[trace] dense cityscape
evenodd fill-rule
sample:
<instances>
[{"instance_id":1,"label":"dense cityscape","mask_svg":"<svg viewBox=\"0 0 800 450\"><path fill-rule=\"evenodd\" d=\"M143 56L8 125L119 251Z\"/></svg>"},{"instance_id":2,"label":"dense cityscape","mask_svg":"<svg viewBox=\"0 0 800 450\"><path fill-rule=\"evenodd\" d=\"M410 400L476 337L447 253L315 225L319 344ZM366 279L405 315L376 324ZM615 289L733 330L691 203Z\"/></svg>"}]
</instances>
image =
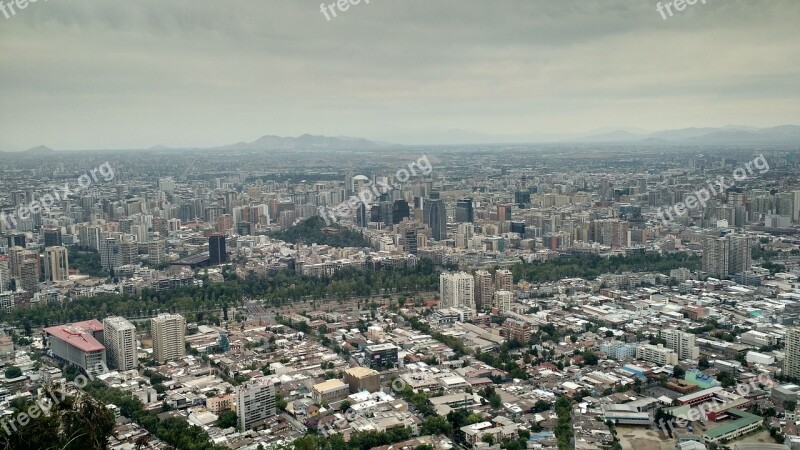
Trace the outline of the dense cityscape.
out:
<instances>
[{"instance_id":1,"label":"dense cityscape","mask_svg":"<svg viewBox=\"0 0 800 450\"><path fill-rule=\"evenodd\" d=\"M796 145L761 149L723 147L604 146L590 145L431 147L364 150L252 151L162 151L157 153L55 152L42 148L2 156L3 214L0 268L3 338L2 439L7 448L36 448L37 442L69 442L59 427L82 429L80 439L108 440L108 448L535 448L712 447L733 442L800 445L800 434L794 421L800 379L799 264L800 185Z\"/></svg>"},{"instance_id":2,"label":"dense cityscape","mask_svg":"<svg viewBox=\"0 0 800 450\"><path fill-rule=\"evenodd\" d=\"M322 0L252 0L68 1L0 0L0 450L800 450L800 26L800 0Z\"/></svg>"}]
</instances>

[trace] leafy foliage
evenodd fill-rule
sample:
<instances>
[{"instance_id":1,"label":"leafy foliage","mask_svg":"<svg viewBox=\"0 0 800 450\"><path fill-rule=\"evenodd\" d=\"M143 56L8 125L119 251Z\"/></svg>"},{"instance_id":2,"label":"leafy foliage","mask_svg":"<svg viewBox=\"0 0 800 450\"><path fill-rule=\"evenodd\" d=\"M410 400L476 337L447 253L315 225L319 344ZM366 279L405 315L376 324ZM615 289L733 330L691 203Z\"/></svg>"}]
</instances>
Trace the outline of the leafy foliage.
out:
<instances>
[{"instance_id":1,"label":"leafy foliage","mask_svg":"<svg viewBox=\"0 0 800 450\"><path fill-rule=\"evenodd\" d=\"M327 225L321 217L316 216L305 220L294 226L286 230L277 233L273 233L272 237L286 242L295 243L327 245L335 247L371 247L370 242L363 237L363 235L357 232L343 227L337 224Z\"/></svg>"}]
</instances>

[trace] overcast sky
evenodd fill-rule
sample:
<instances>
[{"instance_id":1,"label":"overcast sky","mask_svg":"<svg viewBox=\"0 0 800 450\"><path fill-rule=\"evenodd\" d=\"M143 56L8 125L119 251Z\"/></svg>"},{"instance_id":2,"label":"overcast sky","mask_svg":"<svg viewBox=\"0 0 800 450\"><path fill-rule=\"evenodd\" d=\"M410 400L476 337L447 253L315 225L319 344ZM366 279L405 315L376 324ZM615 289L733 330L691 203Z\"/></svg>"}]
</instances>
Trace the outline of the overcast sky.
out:
<instances>
[{"instance_id":1,"label":"overcast sky","mask_svg":"<svg viewBox=\"0 0 800 450\"><path fill-rule=\"evenodd\" d=\"M374 0L354 6L329 22L320 11L320 0L39 0L7 20L0 12L0 150L19 150L42 144L58 149L144 148L160 144L176 147L213 146L252 140L266 134L290 136L306 133L356 136L401 143L422 142L454 129L505 136L581 132L607 127L627 127L654 130L699 126L800 124L800 0L705 0L664 21L651 0Z\"/></svg>"}]
</instances>

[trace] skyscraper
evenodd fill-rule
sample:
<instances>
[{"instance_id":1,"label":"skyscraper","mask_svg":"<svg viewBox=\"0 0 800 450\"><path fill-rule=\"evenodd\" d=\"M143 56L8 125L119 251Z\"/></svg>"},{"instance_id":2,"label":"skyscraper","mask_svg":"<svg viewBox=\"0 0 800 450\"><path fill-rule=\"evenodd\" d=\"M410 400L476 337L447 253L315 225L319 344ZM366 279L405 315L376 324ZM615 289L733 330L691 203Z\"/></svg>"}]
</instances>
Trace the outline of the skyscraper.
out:
<instances>
[{"instance_id":1,"label":"skyscraper","mask_svg":"<svg viewBox=\"0 0 800 450\"><path fill-rule=\"evenodd\" d=\"M796 378L800 378L800 328L796 327L788 329L786 333L786 348L783 372L784 377L785 376Z\"/></svg>"},{"instance_id":2,"label":"skyscraper","mask_svg":"<svg viewBox=\"0 0 800 450\"><path fill-rule=\"evenodd\" d=\"M726 278L729 272L729 265L728 240L724 238L720 238L713 236L704 236L703 243L702 270L712 277L719 278Z\"/></svg>"},{"instance_id":3,"label":"skyscraper","mask_svg":"<svg viewBox=\"0 0 800 450\"><path fill-rule=\"evenodd\" d=\"M430 226L432 230L432 237L437 241L443 241L447 239L447 220L445 204L441 199L426 199L424 203L424 223Z\"/></svg>"},{"instance_id":4,"label":"skyscraper","mask_svg":"<svg viewBox=\"0 0 800 450\"><path fill-rule=\"evenodd\" d=\"M50 229L45 229L43 233L44 240L44 244L45 248L56 246L62 246L62 236L60 228L54 228Z\"/></svg>"},{"instance_id":5,"label":"skyscraper","mask_svg":"<svg viewBox=\"0 0 800 450\"><path fill-rule=\"evenodd\" d=\"M45 249L45 268L48 281L52 281L55 282L68 280L69 274L69 268L68 253L66 248L61 246L53 246Z\"/></svg>"},{"instance_id":6,"label":"skyscraper","mask_svg":"<svg viewBox=\"0 0 800 450\"><path fill-rule=\"evenodd\" d=\"M110 368L125 371L135 369L138 365L138 356L136 346L136 328L128 321L122 317L110 317L103 320L104 334L104 342L106 349L106 353L107 363Z\"/></svg>"},{"instance_id":7,"label":"skyscraper","mask_svg":"<svg viewBox=\"0 0 800 450\"><path fill-rule=\"evenodd\" d=\"M250 430L264 425L267 419L275 415L276 411L275 392L274 385L270 382L263 384L257 381L247 383L237 387L236 397L237 405L237 414L239 421L239 425L242 430Z\"/></svg>"},{"instance_id":8,"label":"skyscraper","mask_svg":"<svg viewBox=\"0 0 800 450\"><path fill-rule=\"evenodd\" d=\"M162 314L151 319L151 329L153 344L153 349L154 359L159 363L163 364L164 362L185 356L185 320L183 316L176 314Z\"/></svg>"},{"instance_id":9,"label":"skyscraper","mask_svg":"<svg viewBox=\"0 0 800 450\"><path fill-rule=\"evenodd\" d=\"M442 273L440 276L440 308L465 308L475 310L474 285L475 282L472 276L463 271L456 273Z\"/></svg>"},{"instance_id":10,"label":"skyscraper","mask_svg":"<svg viewBox=\"0 0 800 450\"><path fill-rule=\"evenodd\" d=\"M462 198L457 201L456 205L455 216L455 221L459 223L469 222L470 223L474 222L473 198Z\"/></svg>"},{"instance_id":11,"label":"skyscraper","mask_svg":"<svg viewBox=\"0 0 800 450\"><path fill-rule=\"evenodd\" d=\"M221 234L213 234L209 236L209 256L211 265L217 265L224 264L227 260L226 246L225 235Z\"/></svg>"},{"instance_id":12,"label":"skyscraper","mask_svg":"<svg viewBox=\"0 0 800 450\"><path fill-rule=\"evenodd\" d=\"M485 270L477 270L474 275L475 299L476 307L478 310L491 309L494 290L491 273Z\"/></svg>"},{"instance_id":13,"label":"skyscraper","mask_svg":"<svg viewBox=\"0 0 800 450\"><path fill-rule=\"evenodd\" d=\"M750 270L752 261L751 250L753 239L752 237L744 235L728 235L729 243L729 274L735 274L745 272Z\"/></svg>"},{"instance_id":14,"label":"skyscraper","mask_svg":"<svg viewBox=\"0 0 800 450\"><path fill-rule=\"evenodd\" d=\"M368 218L366 204L361 202L357 210L357 223L359 227L366 228L368 225Z\"/></svg>"},{"instance_id":15,"label":"skyscraper","mask_svg":"<svg viewBox=\"0 0 800 450\"><path fill-rule=\"evenodd\" d=\"M513 291L513 275L511 271L506 269L498 269L495 274L495 290Z\"/></svg>"}]
</instances>

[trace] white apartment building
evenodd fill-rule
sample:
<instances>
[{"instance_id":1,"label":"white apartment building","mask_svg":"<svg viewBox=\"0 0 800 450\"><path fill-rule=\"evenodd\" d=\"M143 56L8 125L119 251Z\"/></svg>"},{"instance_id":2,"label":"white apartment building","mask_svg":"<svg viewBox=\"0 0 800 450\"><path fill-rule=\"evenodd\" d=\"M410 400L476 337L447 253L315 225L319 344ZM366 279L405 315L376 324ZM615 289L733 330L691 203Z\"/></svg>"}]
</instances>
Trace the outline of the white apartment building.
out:
<instances>
[{"instance_id":1,"label":"white apartment building","mask_svg":"<svg viewBox=\"0 0 800 450\"><path fill-rule=\"evenodd\" d=\"M157 362L162 364L166 361L184 357L186 353L185 348L185 330L186 326L184 317L177 314L163 314L151 319L151 329L153 344L153 351L154 357Z\"/></svg>"},{"instance_id":2,"label":"white apartment building","mask_svg":"<svg viewBox=\"0 0 800 450\"><path fill-rule=\"evenodd\" d=\"M136 330L134 325L122 317L110 317L103 320L104 334L104 342L106 349L107 364L111 368L123 371L135 369L138 365L138 358L136 342Z\"/></svg>"},{"instance_id":3,"label":"white apartment building","mask_svg":"<svg viewBox=\"0 0 800 450\"><path fill-rule=\"evenodd\" d=\"M242 430L250 430L265 424L267 419L275 415L276 411L275 392L274 386L270 383L264 384L257 382L252 382L237 387L236 397L237 407L236 412L239 420L239 424Z\"/></svg>"},{"instance_id":4,"label":"white apartment building","mask_svg":"<svg viewBox=\"0 0 800 450\"><path fill-rule=\"evenodd\" d=\"M440 299L439 308L457 308L461 307L475 310L474 278L465 272L460 272L456 273L442 273L440 276Z\"/></svg>"},{"instance_id":5,"label":"white apartment building","mask_svg":"<svg viewBox=\"0 0 800 450\"><path fill-rule=\"evenodd\" d=\"M676 353L670 349L665 347L661 343L656 346L649 344L638 346L636 352L636 358L639 359L661 365L675 365L678 361L678 357Z\"/></svg>"},{"instance_id":6,"label":"white apartment building","mask_svg":"<svg viewBox=\"0 0 800 450\"><path fill-rule=\"evenodd\" d=\"M800 378L800 328L794 327L787 330L785 339L786 343L786 347L784 364L783 375L796 378Z\"/></svg>"},{"instance_id":7,"label":"white apartment building","mask_svg":"<svg viewBox=\"0 0 800 450\"><path fill-rule=\"evenodd\" d=\"M495 292L495 306L502 315L510 311L513 303L514 295L511 291L505 290L500 290Z\"/></svg>"},{"instance_id":8,"label":"white apartment building","mask_svg":"<svg viewBox=\"0 0 800 450\"><path fill-rule=\"evenodd\" d=\"M674 351L678 356L678 360L695 360L699 358L699 348L695 342L695 336L694 334L678 330L669 329L661 331L661 337L666 340L666 347Z\"/></svg>"}]
</instances>

